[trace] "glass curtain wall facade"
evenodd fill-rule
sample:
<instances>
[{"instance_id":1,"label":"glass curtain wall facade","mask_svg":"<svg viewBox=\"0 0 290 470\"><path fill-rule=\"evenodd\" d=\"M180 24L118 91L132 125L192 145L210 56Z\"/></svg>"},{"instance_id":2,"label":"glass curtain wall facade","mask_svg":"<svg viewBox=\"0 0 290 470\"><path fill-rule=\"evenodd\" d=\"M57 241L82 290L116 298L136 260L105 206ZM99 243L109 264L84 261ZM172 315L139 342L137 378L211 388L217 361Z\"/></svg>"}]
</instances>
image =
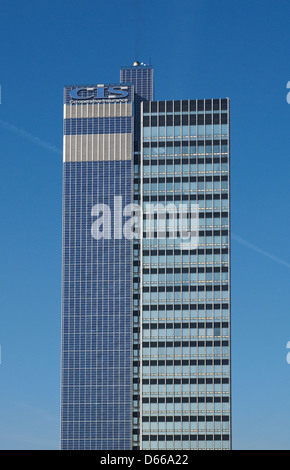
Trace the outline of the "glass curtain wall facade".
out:
<instances>
[{"instance_id":1,"label":"glass curtain wall facade","mask_svg":"<svg viewBox=\"0 0 290 470\"><path fill-rule=\"evenodd\" d=\"M229 141L229 99L166 101L153 101L153 68L136 62L133 66L121 67L120 84L65 87L64 100L63 264L61 423L61 449L131 450L227 449L231 447L230 312L230 242ZM158 204L165 208L170 203L179 212L180 207L196 207L198 214L198 244L186 249L178 233L175 237L153 230L150 237L144 230L148 208ZM123 208L133 203L141 209L141 237L126 238L122 229L126 221ZM165 214L166 228L171 215Z\"/></svg>"},{"instance_id":2,"label":"glass curtain wall facade","mask_svg":"<svg viewBox=\"0 0 290 470\"><path fill-rule=\"evenodd\" d=\"M198 208L199 227L198 246L193 249L184 249L180 237L143 237L141 244L141 280L142 295L140 305L140 437L139 444L141 449L229 449L231 444L230 387L230 305L229 186L229 101L225 99L199 100L147 102L142 103L141 196L144 218L149 204L166 206L171 203L177 208L182 204L188 207L193 204Z\"/></svg>"}]
</instances>

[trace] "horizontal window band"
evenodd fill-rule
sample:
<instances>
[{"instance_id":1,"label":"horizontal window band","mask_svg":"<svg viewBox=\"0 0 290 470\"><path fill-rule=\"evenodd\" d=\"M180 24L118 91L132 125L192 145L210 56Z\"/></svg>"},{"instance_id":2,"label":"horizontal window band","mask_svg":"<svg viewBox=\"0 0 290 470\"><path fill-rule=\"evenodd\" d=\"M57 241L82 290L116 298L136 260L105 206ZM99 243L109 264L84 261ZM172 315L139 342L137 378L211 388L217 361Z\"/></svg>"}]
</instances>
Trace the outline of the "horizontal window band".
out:
<instances>
[{"instance_id":1,"label":"horizontal window band","mask_svg":"<svg viewBox=\"0 0 290 470\"><path fill-rule=\"evenodd\" d=\"M167 378L152 378L150 379L142 378L142 383L146 385L150 384L153 385L170 385L191 384L229 384L230 382L228 377L206 377L192 378L194 377L188 378L171 378L165 377ZM133 378L134 383L140 383L140 378Z\"/></svg>"},{"instance_id":2,"label":"horizontal window band","mask_svg":"<svg viewBox=\"0 0 290 470\"><path fill-rule=\"evenodd\" d=\"M228 176L226 175L214 175L212 176L206 175L204 176L189 176L191 177L186 176L180 177L181 176L155 177L144 177L143 180L143 184L172 183L172 184L177 183L184 183L209 182L213 182L228 181ZM138 177L136 180L135 178L135 184L140 181Z\"/></svg>"},{"instance_id":3,"label":"horizontal window band","mask_svg":"<svg viewBox=\"0 0 290 470\"><path fill-rule=\"evenodd\" d=\"M138 344L133 344L133 349L136 350L151 348L159 348L188 347L198 347L196 346L205 347L225 347L229 346L229 341L221 340L198 340L192 341L162 341L142 342L142 345Z\"/></svg>"},{"instance_id":4,"label":"horizontal window band","mask_svg":"<svg viewBox=\"0 0 290 470\"><path fill-rule=\"evenodd\" d=\"M161 267L155 268L151 268L151 270L148 268L143 268L143 274L149 274L151 271L151 274L176 274L181 273L179 274L190 273L211 273L216 272L214 273L220 272L227 273L230 269L226 266L219 267L221 266L219 266L214 268L210 267L167 267L165 268Z\"/></svg>"},{"instance_id":5,"label":"horizontal window band","mask_svg":"<svg viewBox=\"0 0 290 470\"><path fill-rule=\"evenodd\" d=\"M160 166L164 167L168 165L172 166L177 165L181 165L180 169L175 168L174 171L179 173L184 172L188 173L188 171L193 173L197 171L198 173L211 172L228 171L230 168L223 169L219 168L215 169L215 168L212 169L186 168L190 165L202 165L206 164L215 165L225 164L228 165L229 161L229 157L226 155L214 154L209 156L208 154L201 154L195 155L182 149L182 152L167 153L166 157L163 151L162 155L157 153L148 154L144 154L142 164L140 164L138 169L148 173L148 167L151 167L153 173L153 168ZM162 172L169 171L174 169L169 169L161 168Z\"/></svg>"},{"instance_id":6,"label":"horizontal window band","mask_svg":"<svg viewBox=\"0 0 290 470\"><path fill-rule=\"evenodd\" d=\"M171 366L177 367L184 366L203 366L208 365L206 366L213 365L229 365L229 360L227 359L202 359L194 360L160 360L159 361L155 360L148 361L143 359L142 363L143 367L148 366L152 367Z\"/></svg>"},{"instance_id":7,"label":"horizontal window band","mask_svg":"<svg viewBox=\"0 0 290 470\"><path fill-rule=\"evenodd\" d=\"M176 441L229 441L230 439L230 435L228 434L211 434L203 435L199 434L181 435L148 435L142 434L142 440L143 442L150 441Z\"/></svg>"},{"instance_id":8,"label":"horizontal window band","mask_svg":"<svg viewBox=\"0 0 290 470\"><path fill-rule=\"evenodd\" d=\"M154 416L150 415L152 416L143 416L142 419L143 422L229 422L231 418L227 415L192 415L158 416Z\"/></svg>"},{"instance_id":9,"label":"horizontal window band","mask_svg":"<svg viewBox=\"0 0 290 470\"><path fill-rule=\"evenodd\" d=\"M156 292L154 293L163 292L215 292L228 291L230 286L226 285L191 285L187 285L183 284L184 285L171 285L147 286L143 286L142 290L143 293Z\"/></svg>"},{"instance_id":10,"label":"horizontal window band","mask_svg":"<svg viewBox=\"0 0 290 470\"><path fill-rule=\"evenodd\" d=\"M228 248L209 248L203 249L201 248L192 250L170 249L165 250L160 248L159 250L155 249L148 250L146 249L143 250L143 256L149 256L149 255L153 256L162 255L160 256L169 255L187 255L192 253L193 254L228 254Z\"/></svg>"},{"instance_id":11,"label":"horizontal window band","mask_svg":"<svg viewBox=\"0 0 290 470\"><path fill-rule=\"evenodd\" d=\"M219 199L223 200L228 199L228 193L226 190L224 193L220 194L216 194L212 192L209 194L202 192L204 193L199 193L195 192L194 194L187 193L182 195L178 194L156 195L153 194L149 195L143 195L143 198L142 198L144 202L148 202L165 201L165 200L170 201L181 201L181 200L185 201L192 200L190 201L207 200L219 200Z\"/></svg>"},{"instance_id":12,"label":"horizontal window band","mask_svg":"<svg viewBox=\"0 0 290 470\"><path fill-rule=\"evenodd\" d=\"M215 397L200 397L202 396L196 397L178 397L143 397L142 399L142 403L146 404L147 403L222 403L229 403L229 397L213 396Z\"/></svg>"},{"instance_id":13,"label":"horizontal window band","mask_svg":"<svg viewBox=\"0 0 290 470\"><path fill-rule=\"evenodd\" d=\"M229 323L227 322L206 322L200 321L202 322L188 322L176 323L169 322L147 323L143 323L143 326L142 324L143 329L171 329L200 328L225 328L229 327Z\"/></svg>"},{"instance_id":14,"label":"horizontal window band","mask_svg":"<svg viewBox=\"0 0 290 470\"><path fill-rule=\"evenodd\" d=\"M153 148L160 147L180 147L205 148L221 146L227 146L230 140L222 138L221 140L216 138L212 139L199 139L198 137L193 139L191 138L174 140L156 141L149 142L147 141L143 142L143 148L147 148L149 147Z\"/></svg>"},{"instance_id":15,"label":"horizontal window band","mask_svg":"<svg viewBox=\"0 0 290 470\"><path fill-rule=\"evenodd\" d=\"M143 307L143 311L151 311L174 310L201 310L199 311L208 310L213 310L228 309L230 304L226 303L211 303L213 302L207 303L202 303L196 304L198 303L191 304L187 302L188 303L182 303L182 304L179 302L175 304L171 302L167 302L169 303L162 303L164 304L159 303L158 305L144 305Z\"/></svg>"},{"instance_id":16,"label":"horizontal window band","mask_svg":"<svg viewBox=\"0 0 290 470\"><path fill-rule=\"evenodd\" d=\"M221 218L225 218L229 217L229 216L228 212L224 211L220 212L214 211L216 212L205 212L199 211L198 214L198 218L200 219ZM168 221L174 213L173 210L171 213L166 211L166 206L163 211L163 207L160 213L152 213L151 215L151 219L154 220L158 220L158 214L159 216L159 220L161 214L163 220L166 218ZM148 214L145 209L145 211L143 215L143 220L147 219ZM175 213L176 215L176 219L179 220L179 214L177 209ZM185 219L189 216L190 218L190 212L187 214L185 211ZM189 207L188 210L189 212Z\"/></svg>"}]
</instances>

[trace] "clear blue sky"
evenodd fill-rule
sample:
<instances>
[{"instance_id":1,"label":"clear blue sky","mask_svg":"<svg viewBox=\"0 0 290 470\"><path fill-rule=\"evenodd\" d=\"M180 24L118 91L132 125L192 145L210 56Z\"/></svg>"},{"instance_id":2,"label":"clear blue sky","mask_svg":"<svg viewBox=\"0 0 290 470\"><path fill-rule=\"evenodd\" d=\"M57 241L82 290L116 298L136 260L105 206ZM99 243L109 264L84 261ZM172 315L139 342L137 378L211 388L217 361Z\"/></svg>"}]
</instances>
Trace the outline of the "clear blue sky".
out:
<instances>
[{"instance_id":1,"label":"clear blue sky","mask_svg":"<svg viewBox=\"0 0 290 470\"><path fill-rule=\"evenodd\" d=\"M290 258L289 240L290 218L290 105L286 102L287 84L290 79L290 4L288 0L151 0L110 1L0 0L0 74L1 94L0 117L0 199L1 203L0 336L1 354L0 377L0 449L59 449L61 279L62 179L62 101L64 84L119 82L119 66L130 65L137 58L145 63L151 61L155 70L155 99L169 99L227 97L231 98L232 258L232 360L233 382L233 449L290 449L290 366L286 360L286 345L290 338L290 302L289 298Z\"/></svg>"}]
</instances>

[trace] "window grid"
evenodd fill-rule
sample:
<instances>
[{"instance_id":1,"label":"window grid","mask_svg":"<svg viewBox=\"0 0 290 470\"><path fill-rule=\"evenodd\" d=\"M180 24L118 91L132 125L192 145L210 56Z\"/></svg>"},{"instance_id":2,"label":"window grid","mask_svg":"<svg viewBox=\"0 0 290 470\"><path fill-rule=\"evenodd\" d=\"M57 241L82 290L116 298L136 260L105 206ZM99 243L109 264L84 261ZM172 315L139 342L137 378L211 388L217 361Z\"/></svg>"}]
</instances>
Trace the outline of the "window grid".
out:
<instances>
[{"instance_id":1,"label":"window grid","mask_svg":"<svg viewBox=\"0 0 290 470\"><path fill-rule=\"evenodd\" d=\"M145 449L230 449L230 343L229 236L228 180L229 176L228 151L228 124L228 113L224 101L200 101L182 102L152 102L143 104L143 131L141 168L142 204L146 212L146 204L172 201L176 203L198 201L200 213L199 222L200 244L197 250L182 252L179 239L143 239L141 248L142 290L142 330L141 345L142 371L140 397L141 415L140 446ZM195 111L195 125L190 126L190 114ZM183 126L179 125L186 118L188 122ZM205 102L211 110L204 110ZM168 387L163 382L172 381ZM206 129L204 122L211 122ZM164 125L168 120L170 127ZM196 125L198 121L204 124Z\"/></svg>"}]
</instances>

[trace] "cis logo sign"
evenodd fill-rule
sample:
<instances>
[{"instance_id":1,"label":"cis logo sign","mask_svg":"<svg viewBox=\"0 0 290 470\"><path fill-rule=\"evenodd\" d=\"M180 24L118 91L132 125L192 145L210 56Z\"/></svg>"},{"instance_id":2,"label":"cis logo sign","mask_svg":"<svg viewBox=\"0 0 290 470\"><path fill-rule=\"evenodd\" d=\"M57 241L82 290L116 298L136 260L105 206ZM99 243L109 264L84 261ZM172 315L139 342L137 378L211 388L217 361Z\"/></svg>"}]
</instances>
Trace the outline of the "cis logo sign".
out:
<instances>
[{"instance_id":1,"label":"cis logo sign","mask_svg":"<svg viewBox=\"0 0 290 470\"><path fill-rule=\"evenodd\" d=\"M124 98L128 96L128 87L116 87L96 86L98 87L86 88L76 88L72 90L70 94L71 98L79 100L99 99L112 98Z\"/></svg>"}]
</instances>

